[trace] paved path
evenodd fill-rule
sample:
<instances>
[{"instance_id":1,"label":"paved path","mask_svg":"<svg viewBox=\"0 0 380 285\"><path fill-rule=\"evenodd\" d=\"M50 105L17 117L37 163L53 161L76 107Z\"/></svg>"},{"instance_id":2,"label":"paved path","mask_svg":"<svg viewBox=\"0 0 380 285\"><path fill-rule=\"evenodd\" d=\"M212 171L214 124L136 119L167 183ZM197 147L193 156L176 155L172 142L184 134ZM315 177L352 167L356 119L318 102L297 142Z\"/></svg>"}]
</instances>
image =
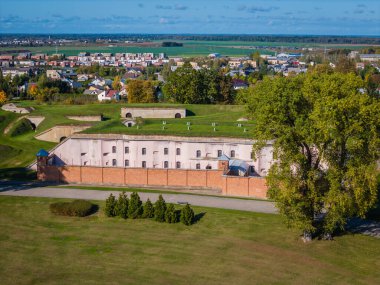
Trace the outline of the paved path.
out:
<instances>
[{"instance_id":1,"label":"paved path","mask_svg":"<svg viewBox=\"0 0 380 285\"><path fill-rule=\"evenodd\" d=\"M49 187L51 186L42 187L37 184L7 184L0 182L0 195L22 196L33 197L69 198L74 199L104 200L112 193L117 197L121 191L81 190L83 189ZM220 208L255 212L266 213L278 213L272 202L221 197L214 197L198 195L176 194L162 194L166 202L173 203L189 203L190 205L199 206ZM142 200L145 201L149 198L153 202L158 199L159 193L152 193L140 192L139 194Z\"/></svg>"}]
</instances>

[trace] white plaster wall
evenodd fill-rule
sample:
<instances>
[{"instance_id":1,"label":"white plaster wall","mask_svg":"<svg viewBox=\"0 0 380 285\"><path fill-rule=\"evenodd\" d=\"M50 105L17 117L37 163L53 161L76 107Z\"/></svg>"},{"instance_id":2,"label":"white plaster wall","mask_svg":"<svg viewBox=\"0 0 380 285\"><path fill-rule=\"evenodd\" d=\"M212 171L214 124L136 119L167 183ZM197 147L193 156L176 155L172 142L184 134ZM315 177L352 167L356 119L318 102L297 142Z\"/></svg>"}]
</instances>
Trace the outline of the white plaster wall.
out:
<instances>
[{"instance_id":1,"label":"white plaster wall","mask_svg":"<svg viewBox=\"0 0 380 285\"><path fill-rule=\"evenodd\" d=\"M185 118L186 116L186 109L178 108L130 108L126 107L128 108L121 108L121 118L125 118L127 113L131 113L132 117L153 118L175 118L175 114L177 113L181 114L181 118Z\"/></svg>"},{"instance_id":2,"label":"white plaster wall","mask_svg":"<svg viewBox=\"0 0 380 285\"><path fill-rule=\"evenodd\" d=\"M118 138L111 138L103 139L99 138L71 137L56 148L52 152L63 161L66 165L78 165L112 167L113 158L117 161L116 167L124 167L125 160L129 160L129 167L142 167L142 161L146 161L146 168L164 168L164 161L169 161L169 168L176 168L176 161L181 162L181 169L196 169L196 164L200 163L202 169L209 165L215 170L218 166L218 150L223 150L221 151L229 157L231 150L235 150L235 158L243 160L249 164L254 166L259 175L265 175L270 167L272 160L272 153L270 144L264 148L257 160L251 160L252 142L247 141L237 142L221 141L215 142L203 141L182 141L159 139L151 139L153 140L134 138L129 140L127 136L118 136ZM201 157L197 159L196 154L197 150L201 150ZM177 147L181 149L180 155L175 154ZM116 153L112 152L112 146L116 146ZM142 148L146 148L146 155L142 154ZM164 148L168 148L168 154L164 155ZM129 153L125 153L125 147L129 147Z\"/></svg>"}]
</instances>

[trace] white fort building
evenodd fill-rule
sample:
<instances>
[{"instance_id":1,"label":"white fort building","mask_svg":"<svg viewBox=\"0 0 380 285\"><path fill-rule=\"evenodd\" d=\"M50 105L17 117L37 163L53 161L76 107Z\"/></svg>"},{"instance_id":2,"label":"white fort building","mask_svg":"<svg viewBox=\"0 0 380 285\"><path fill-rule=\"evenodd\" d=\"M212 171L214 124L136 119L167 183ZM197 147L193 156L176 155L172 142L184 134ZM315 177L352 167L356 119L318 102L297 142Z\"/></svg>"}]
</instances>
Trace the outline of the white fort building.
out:
<instances>
[{"instance_id":1,"label":"white fort building","mask_svg":"<svg viewBox=\"0 0 380 285\"><path fill-rule=\"evenodd\" d=\"M263 149L257 159L253 159L252 150L253 140L234 138L198 137L159 136L151 135L129 135L107 134L74 134L50 151L49 161L50 165L62 166L66 165L73 166L122 167L147 168L201 169L218 169L218 161L228 159L230 168L235 167L240 170L234 175L247 176L254 175L265 176L273 161L272 148L270 143Z\"/></svg>"}]
</instances>

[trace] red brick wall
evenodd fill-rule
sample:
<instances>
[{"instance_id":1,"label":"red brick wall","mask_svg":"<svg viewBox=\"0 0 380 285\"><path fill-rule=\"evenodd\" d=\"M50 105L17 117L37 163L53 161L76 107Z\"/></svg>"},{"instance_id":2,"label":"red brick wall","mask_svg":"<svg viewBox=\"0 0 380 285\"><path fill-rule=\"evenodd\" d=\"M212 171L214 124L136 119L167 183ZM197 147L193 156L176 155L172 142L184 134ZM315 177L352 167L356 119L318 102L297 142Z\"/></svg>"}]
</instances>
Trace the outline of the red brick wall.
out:
<instances>
[{"instance_id":1,"label":"red brick wall","mask_svg":"<svg viewBox=\"0 0 380 285\"><path fill-rule=\"evenodd\" d=\"M123 185L124 183L124 175L125 173L123 168L103 168L103 183L106 184L114 184Z\"/></svg>"},{"instance_id":2,"label":"red brick wall","mask_svg":"<svg viewBox=\"0 0 380 285\"><path fill-rule=\"evenodd\" d=\"M185 170L173 169L169 169L168 172L168 185L175 186L188 186L187 183L187 171Z\"/></svg>"},{"instance_id":3,"label":"red brick wall","mask_svg":"<svg viewBox=\"0 0 380 285\"><path fill-rule=\"evenodd\" d=\"M59 168L60 172L60 179L62 182L69 183L81 183L81 168L79 167L72 166L70 167L63 167Z\"/></svg>"},{"instance_id":4,"label":"red brick wall","mask_svg":"<svg viewBox=\"0 0 380 285\"><path fill-rule=\"evenodd\" d=\"M126 168L125 171L125 184L138 185L146 185L148 184L147 173L147 169L139 168Z\"/></svg>"},{"instance_id":5,"label":"red brick wall","mask_svg":"<svg viewBox=\"0 0 380 285\"><path fill-rule=\"evenodd\" d=\"M249 178L249 196L257 197L259 198L266 199L267 197L267 192L268 188L266 184L266 179L257 177L253 177Z\"/></svg>"},{"instance_id":6,"label":"red brick wall","mask_svg":"<svg viewBox=\"0 0 380 285\"><path fill-rule=\"evenodd\" d=\"M257 197L258 198L266 199L267 187L265 178L255 177L241 177L223 176L223 170L198 170L164 169L122 168L112 168L68 166L63 167L47 166L39 167L38 176L38 180L71 183L96 184L108 184L146 186L149 185L155 186L200 187L206 187L216 189L221 189L224 195Z\"/></svg>"},{"instance_id":7,"label":"red brick wall","mask_svg":"<svg viewBox=\"0 0 380 285\"><path fill-rule=\"evenodd\" d=\"M207 171L207 186L210 187L220 189L224 188L223 187L223 179L222 181L223 170L219 171Z\"/></svg>"},{"instance_id":8,"label":"red brick wall","mask_svg":"<svg viewBox=\"0 0 380 285\"><path fill-rule=\"evenodd\" d=\"M103 168L97 167L81 167L81 183L88 184L102 184L103 182ZM71 167L68 167L70 170L71 171Z\"/></svg>"},{"instance_id":9,"label":"red brick wall","mask_svg":"<svg viewBox=\"0 0 380 285\"><path fill-rule=\"evenodd\" d=\"M187 170L187 182L189 186L202 187L207 187L207 171L201 170Z\"/></svg>"},{"instance_id":10,"label":"red brick wall","mask_svg":"<svg viewBox=\"0 0 380 285\"><path fill-rule=\"evenodd\" d=\"M243 177L223 176L222 183L223 183L222 192L224 195L241 196L246 196L259 198L266 199L267 190L268 188L266 184L266 179L258 177Z\"/></svg>"},{"instance_id":11,"label":"red brick wall","mask_svg":"<svg viewBox=\"0 0 380 285\"><path fill-rule=\"evenodd\" d=\"M60 180L60 174L58 168L57 168L53 166L38 166L38 169L37 178L42 181L48 181L59 182Z\"/></svg>"},{"instance_id":12,"label":"red brick wall","mask_svg":"<svg viewBox=\"0 0 380 285\"><path fill-rule=\"evenodd\" d=\"M168 170L166 169L148 169L148 185L167 186L168 184Z\"/></svg>"}]
</instances>

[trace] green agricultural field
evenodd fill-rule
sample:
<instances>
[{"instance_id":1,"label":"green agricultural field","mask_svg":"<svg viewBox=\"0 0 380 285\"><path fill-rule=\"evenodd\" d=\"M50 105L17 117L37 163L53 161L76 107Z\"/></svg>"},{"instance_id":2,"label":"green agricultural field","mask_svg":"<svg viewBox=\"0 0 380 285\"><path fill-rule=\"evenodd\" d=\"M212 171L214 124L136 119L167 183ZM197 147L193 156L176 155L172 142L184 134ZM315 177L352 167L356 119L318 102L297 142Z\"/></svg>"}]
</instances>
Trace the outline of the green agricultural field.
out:
<instances>
[{"instance_id":1,"label":"green agricultural field","mask_svg":"<svg viewBox=\"0 0 380 285\"><path fill-rule=\"evenodd\" d=\"M123 220L119 218L106 218L102 211L104 203L98 203L100 211L92 216L83 218L55 216L49 212L49 204L62 199L8 197L2 196L0 200L0 224L2 229L0 233L0 274L2 284L75 284L79 283L94 284L349 284L380 284L380 259L380 244L378 239L369 236L347 234L338 237L333 241L314 241L309 244L303 244L295 231L287 229L280 216L228 210L194 207L195 213L204 215L197 223L189 227L179 224L169 224L146 220Z\"/></svg>"},{"instance_id":2,"label":"green agricultural field","mask_svg":"<svg viewBox=\"0 0 380 285\"><path fill-rule=\"evenodd\" d=\"M12 137L8 134L4 135L4 129L11 124L16 126L15 121L22 115L7 112L0 110L0 151L0 171L0 179L8 174L5 169L21 167L25 167L35 159L35 153L41 148L50 149L56 145L55 143L40 141L33 138L38 134L48 129L57 125L77 124L89 124L89 122L83 122L67 119L66 116L71 115L96 115L103 114L105 120L101 122L90 122L93 126L84 132L89 133L141 134L177 135L196 136L208 136L252 138L253 135L250 128L253 122L243 122L243 127L238 128L236 120L244 115L244 106L218 105L186 105L164 104L124 104L120 103L108 104L69 105L47 104L39 104L29 101L18 102L19 106L32 106L36 109L30 114L44 116L45 120L41 123L35 131L31 131ZM146 119L137 127L128 128L122 124L122 120L120 117L120 108L125 106L156 107L182 107L187 109L190 116L186 118L178 119L165 119L167 122L166 129L162 131L162 119ZM186 122L191 122L191 131L187 130ZM213 122L217 123L215 131L212 125Z\"/></svg>"},{"instance_id":3,"label":"green agricultural field","mask_svg":"<svg viewBox=\"0 0 380 285\"><path fill-rule=\"evenodd\" d=\"M247 56L255 51L249 42L232 42L227 41L225 42L209 41L211 42L203 41L178 41L184 43L183 47L156 47L130 46L126 45L120 46L98 46L92 45L84 46L66 46L58 47L58 53L62 53L67 56L76 55L80 52L86 51L92 53L97 52L120 53L126 52L133 53L137 53L152 52L156 54L160 53L164 53L169 56L181 56L185 57L204 56L213 53L219 53L228 56ZM43 47L33 47L19 48L24 50L28 50L34 53L43 53L52 54L56 53L56 46L45 46ZM275 54L271 51L267 50L257 50L261 53L268 54ZM14 50L17 48L0 48L0 51Z\"/></svg>"}]
</instances>

